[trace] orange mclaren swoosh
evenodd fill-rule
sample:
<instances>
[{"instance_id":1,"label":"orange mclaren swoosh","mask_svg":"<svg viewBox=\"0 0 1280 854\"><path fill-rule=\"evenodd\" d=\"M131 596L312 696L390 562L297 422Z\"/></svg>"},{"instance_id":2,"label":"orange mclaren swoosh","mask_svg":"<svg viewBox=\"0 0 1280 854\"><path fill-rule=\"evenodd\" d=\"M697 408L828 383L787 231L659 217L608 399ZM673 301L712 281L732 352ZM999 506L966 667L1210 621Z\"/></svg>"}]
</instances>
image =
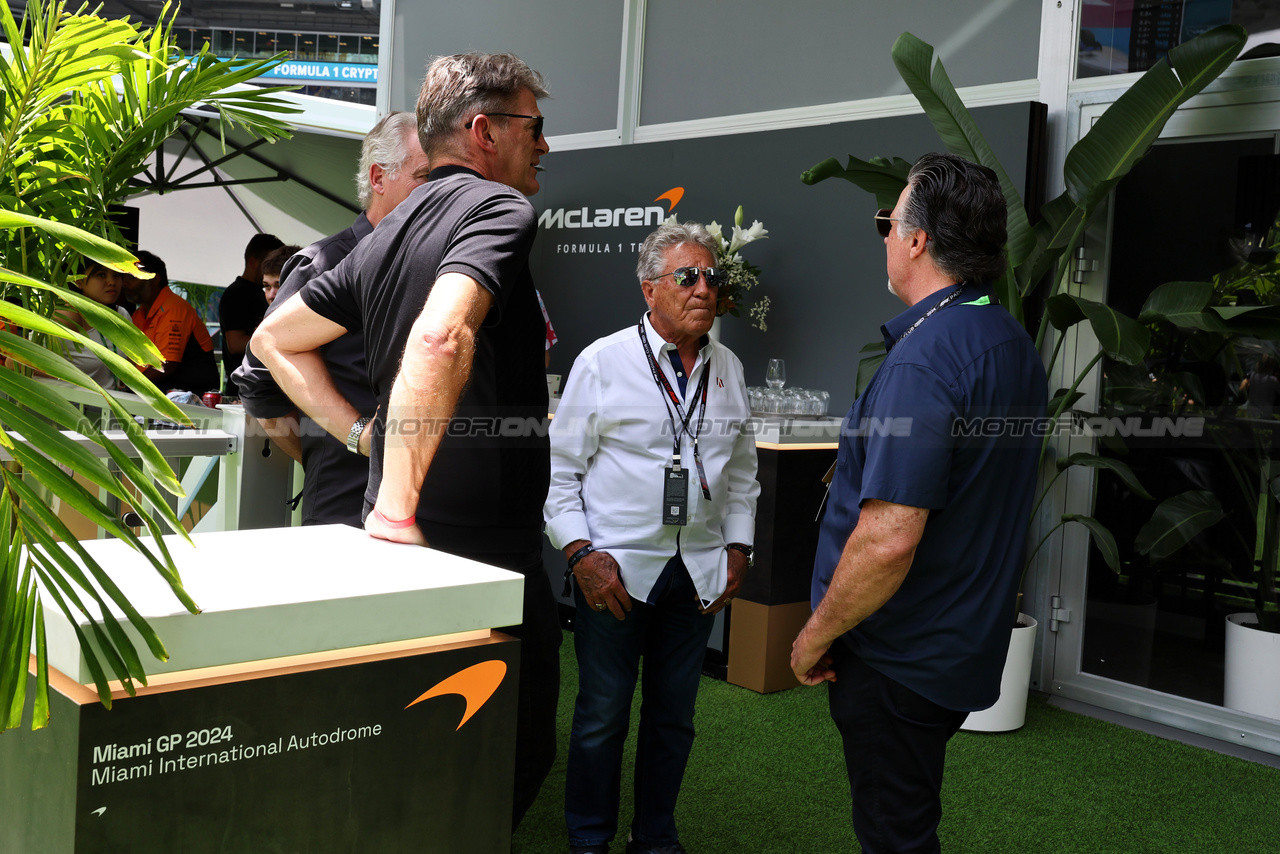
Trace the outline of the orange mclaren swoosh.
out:
<instances>
[{"instance_id":1,"label":"orange mclaren swoosh","mask_svg":"<svg viewBox=\"0 0 1280 854\"><path fill-rule=\"evenodd\" d=\"M466 710L457 728L459 729L483 706L496 690L504 679L507 669L506 663L499 660L490 660L473 665L446 678L420 696L405 707L406 709L420 702L436 697L452 694L462 695L466 702Z\"/></svg>"},{"instance_id":2,"label":"orange mclaren swoosh","mask_svg":"<svg viewBox=\"0 0 1280 854\"><path fill-rule=\"evenodd\" d=\"M654 201L669 201L669 213L679 203L683 196L684 192L684 187L675 187L655 199Z\"/></svg>"}]
</instances>

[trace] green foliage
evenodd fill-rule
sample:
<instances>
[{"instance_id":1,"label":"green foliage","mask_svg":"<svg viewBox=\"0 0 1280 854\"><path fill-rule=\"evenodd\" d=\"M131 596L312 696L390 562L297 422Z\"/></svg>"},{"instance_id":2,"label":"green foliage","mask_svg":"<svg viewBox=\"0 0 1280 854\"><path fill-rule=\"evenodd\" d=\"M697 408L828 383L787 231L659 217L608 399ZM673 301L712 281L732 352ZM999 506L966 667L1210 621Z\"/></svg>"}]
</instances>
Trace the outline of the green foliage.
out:
<instances>
[{"instance_id":1,"label":"green foliage","mask_svg":"<svg viewBox=\"0 0 1280 854\"><path fill-rule=\"evenodd\" d=\"M1239 318L1209 308L1203 289L1176 282L1154 293L1140 318L1131 318L1103 304L1067 292L1071 258L1083 239L1085 226L1112 189L1148 151L1176 110L1226 69L1242 49L1248 34L1238 25L1221 26L1175 48L1123 93L1066 155L1064 176L1065 192L1042 207L1039 221L1031 225L1021 196L958 95L931 46L905 32L891 49L894 64L950 152L993 169L999 179L1008 206L1007 270L995 288L1001 304L1037 334L1037 346L1043 346L1045 334L1054 338L1046 369L1050 374L1070 329L1086 322L1099 342L1099 351L1076 376L1071 386L1055 393L1048 413L1055 422L1080 399L1079 385L1105 355L1135 390L1152 394L1141 367L1152 345L1151 323L1183 324L1238 334L1274 317L1257 310ZM908 164L899 158L850 159L846 168L833 159L819 163L801 177L808 185L833 177L843 178L874 194L880 206L892 206L905 186ZM1189 492L1162 504L1144 530L1151 543L1148 551L1156 561L1187 541L1189 533L1214 515ZM1071 522L1085 525L1112 570L1121 571L1113 535L1093 517L1067 513L1030 553L1032 557L1056 529ZM1073 466L1104 467L1096 455L1074 455L1057 462L1057 470L1046 482L1032 515L1033 520L1058 477ZM1139 495L1147 493L1127 465L1114 459L1105 464ZM1044 317L1025 317L1026 297L1043 289ZM860 362L859 394L880 362L884 354ZM1046 434L1041 459L1051 450Z\"/></svg>"},{"instance_id":2,"label":"green foliage","mask_svg":"<svg viewBox=\"0 0 1280 854\"><path fill-rule=\"evenodd\" d=\"M288 135L288 126L277 116L293 109L267 89L239 86L277 61L217 60L205 52L187 58L172 44L168 6L152 30L67 10L61 0L28 0L22 23L0 2L0 25L11 52L0 55L0 317L6 326L0 331L0 448L11 461L0 467L0 731L22 724L30 649L35 649L36 690L32 728L44 726L49 714L43 607L49 600L75 624L77 616L90 616L87 632L76 631L103 704L110 705L109 679L119 680L128 692L147 680L141 657L124 629L127 622L158 660L168 657L162 641L51 509L50 495L127 543L163 577L184 607L195 612L160 535L184 530L165 498L182 490L168 463L125 409L66 358L65 342L90 349L162 419L187 424L185 416L141 374L136 365L160 365L160 355L143 334L116 314L68 288L88 258L123 272L139 272L108 212L110 205L126 197L150 155L177 129L182 111L203 104L217 112L221 130L235 125L272 140ZM128 455L33 371L96 392L134 452ZM116 517L95 490L132 504L152 538L148 544ZM114 346L106 348L64 324L55 312L69 308L81 313ZM77 432L99 446L111 464L64 436L61 431ZM96 489L86 489L71 473L88 480Z\"/></svg>"},{"instance_id":3,"label":"green foliage","mask_svg":"<svg viewBox=\"0 0 1280 854\"><path fill-rule=\"evenodd\" d=\"M1140 531L1135 542L1135 547L1140 554L1149 554L1153 562L1166 559L1198 534L1224 518L1225 513L1220 502L1210 491L1190 491L1168 498L1158 506L1150 519Z\"/></svg>"}]
</instances>

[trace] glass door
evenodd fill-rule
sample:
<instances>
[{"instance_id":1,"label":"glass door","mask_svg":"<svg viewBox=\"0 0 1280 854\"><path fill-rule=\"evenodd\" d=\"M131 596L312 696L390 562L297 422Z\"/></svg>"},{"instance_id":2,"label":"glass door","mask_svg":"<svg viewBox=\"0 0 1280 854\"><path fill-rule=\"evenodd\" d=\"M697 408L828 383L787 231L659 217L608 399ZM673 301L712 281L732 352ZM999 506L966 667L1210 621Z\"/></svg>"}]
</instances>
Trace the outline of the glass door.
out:
<instances>
[{"instance_id":1,"label":"glass door","mask_svg":"<svg viewBox=\"0 0 1280 854\"><path fill-rule=\"evenodd\" d=\"M1280 489L1280 380L1280 94L1263 88L1244 103L1212 103L1177 117L1163 138L1116 188L1110 208L1086 254L1098 259L1097 271L1081 285L1081 293L1137 318L1151 299L1180 297L1184 306L1177 322L1151 321L1152 348L1144 365L1103 364L1092 389L1089 448L1075 447L1125 462L1140 487L1105 469L1065 499L1067 512L1090 513L1114 534L1119 554L1117 573L1083 530L1065 540L1055 583L1057 633L1047 642L1050 692L1274 753L1280 753L1280 695L1244 706L1227 676L1233 668L1250 684L1270 670L1280 676L1280 635L1248 627L1249 638L1276 642L1269 661L1241 669L1227 657L1236 646L1230 615L1260 612L1265 623L1274 609ZM1082 127L1107 106L1099 103L1082 108ZM1174 516L1189 520L1171 531L1160 520Z\"/></svg>"}]
</instances>

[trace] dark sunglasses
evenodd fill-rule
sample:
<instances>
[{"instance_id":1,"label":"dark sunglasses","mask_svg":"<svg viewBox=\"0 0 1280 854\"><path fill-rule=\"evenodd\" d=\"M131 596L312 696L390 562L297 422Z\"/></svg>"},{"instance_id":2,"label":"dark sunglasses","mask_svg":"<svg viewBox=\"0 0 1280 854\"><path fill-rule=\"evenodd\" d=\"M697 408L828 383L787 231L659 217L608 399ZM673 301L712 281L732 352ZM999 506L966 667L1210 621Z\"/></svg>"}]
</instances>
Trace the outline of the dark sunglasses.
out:
<instances>
[{"instance_id":1,"label":"dark sunglasses","mask_svg":"<svg viewBox=\"0 0 1280 854\"><path fill-rule=\"evenodd\" d=\"M697 267L680 267L669 273L657 276L658 279L671 276L676 284L683 287L692 287L696 285L699 275L703 276L708 288L719 288L726 276L723 271L714 267L701 268Z\"/></svg>"},{"instance_id":2,"label":"dark sunglasses","mask_svg":"<svg viewBox=\"0 0 1280 854\"><path fill-rule=\"evenodd\" d=\"M534 123L532 127L533 137L535 141L542 136L545 120L545 116L538 116L519 114L515 114L496 112L490 112L482 115L522 118L533 119ZM474 118L465 125L465 129L470 129L474 121Z\"/></svg>"},{"instance_id":3,"label":"dark sunglasses","mask_svg":"<svg viewBox=\"0 0 1280 854\"><path fill-rule=\"evenodd\" d=\"M878 209L874 217L877 231L881 237L888 237L892 230L892 222L900 222L903 220L890 217L893 209L882 209Z\"/></svg>"}]
</instances>

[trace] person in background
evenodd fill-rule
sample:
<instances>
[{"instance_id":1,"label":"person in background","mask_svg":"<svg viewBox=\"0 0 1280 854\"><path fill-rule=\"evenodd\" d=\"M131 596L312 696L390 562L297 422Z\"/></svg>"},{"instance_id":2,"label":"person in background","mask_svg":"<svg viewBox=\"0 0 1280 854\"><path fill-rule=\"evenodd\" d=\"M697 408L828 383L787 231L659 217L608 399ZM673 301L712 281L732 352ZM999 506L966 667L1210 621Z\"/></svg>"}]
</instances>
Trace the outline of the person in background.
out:
<instances>
[{"instance_id":1,"label":"person in background","mask_svg":"<svg viewBox=\"0 0 1280 854\"><path fill-rule=\"evenodd\" d=\"M124 320L129 321L129 313L115 307L122 290L122 275L90 259L85 259L85 274L71 286L77 292L109 308L116 310ZM86 373L98 384L110 390L123 387L103 360L88 347L68 342L68 358L78 368ZM80 312L70 308L57 312L57 319L65 325L79 332L99 344L112 349L111 345Z\"/></svg>"},{"instance_id":2,"label":"person in background","mask_svg":"<svg viewBox=\"0 0 1280 854\"><path fill-rule=\"evenodd\" d=\"M549 408L544 368L545 331L528 262L538 223L528 197L538 191L539 160L548 152L538 100L548 95L540 76L514 55L469 53L435 59L428 68L417 105L419 139L432 166L429 179L332 270L312 280L269 317L255 335L252 347L291 398L331 434L353 444L361 438L368 416L345 399L330 378L319 349L351 330L364 330L369 378L378 397L364 527L373 537L429 546L524 575L523 624L503 630L521 638L513 825L518 825L554 762L561 634L558 609L542 560L542 508L549 475L549 445L541 426Z\"/></svg>"},{"instance_id":3,"label":"person in background","mask_svg":"<svg viewBox=\"0 0 1280 854\"><path fill-rule=\"evenodd\" d=\"M223 394L231 398L239 398L239 391L232 377L234 371L241 363L250 338L265 314L268 305L263 290L263 262L270 253L283 245L283 241L271 234L258 233L251 238L244 251L244 271L224 291L219 302L219 321L222 338L222 359L226 379Z\"/></svg>"},{"instance_id":4,"label":"person in background","mask_svg":"<svg viewBox=\"0 0 1280 854\"><path fill-rule=\"evenodd\" d=\"M253 351L252 342L235 374L245 409L287 453L303 465L302 525L342 523L362 527L364 497L369 471L370 432L366 428L379 403L369 384L363 331L351 331L326 345L321 352L325 365L335 385L365 418L355 442L355 450L317 426L308 416L298 414L296 405L282 390ZM302 249L284 264L282 288L267 312L268 318L305 284L340 263L378 224L426 180L430 168L417 136L417 121L413 113L399 111L388 114L374 126L364 139L356 179L358 198L364 210L349 228Z\"/></svg>"},{"instance_id":5,"label":"person in background","mask_svg":"<svg viewBox=\"0 0 1280 854\"><path fill-rule=\"evenodd\" d=\"M846 417L813 568L812 615L795 640L790 665L801 683L811 685L827 681L830 713L841 735L851 792L853 827L865 854L937 852L946 745L970 713L996 703L1015 615L1028 521L1036 483L1039 439L1027 425L1045 415L1048 385L1039 355L1028 332L996 300L991 283L1005 273L1006 202L994 171L950 154L926 154L915 162L894 208L877 212L875 223L884 240L889 288L908 308L881 327L888 355ZM895 425L889 432L858 429L868 422Z\"/></svg>"},{"instance_id":6,"label":"person in background","mask_svg":"<svg viewBox=\"0 0 1280 854\"><path fill-rule=\"evenodd\" d=\"M1270 418L1274 416L1277 402L1280 397L1280 364L1272 354L1263 354L1259 359L1255 368L1240 382L1239 391L1247 396L1247 414L1253 418Z\"/></svg>"},{"instance_id":7,"label":"person in background","mask_svg":"<svg viewBox=\"0 0 1280 854\"><path fill-rule=\"evenodd\" d=\"M278 294L281 283L282 270L289 258L303 247L296 245L285 245L274 250L263 259L262 270L263 279L262 283L264 296L269 307Z\"/></svg>"},{"instance_id":8,"label":"person in background","mask_svg":"<svg viewBox=\"0 0 1280 854\"><path fill-rule=\"evenodd\" d=\"M577 358L550 429L552 473L544 514L548 539L565 553L576 582L574 643L579 669L579 685L569 745L565 808L571 854L606 854L617 830L623 750L641 658L644 665L641 714L635 762L634 811L626 854L683 854L673 813L694 738L694 705L714 615L732 599L745 577L751 556L758 486L755 440L743 427L750 415L741 363L733 353L709 338L722 273L715 267L716 241L700 223L670 223L660 226L641 245L636 271L649 309L639 323L594 342Z\"/></svg>"},{"instance_id":9,"label":"person in background","mask_svg":"<svg viewBox=\"0 0 1280 854\"><path fill-rule=\"evenodd\" d=\"M155 275L149 279L124 276L124 292L127 298L138 306L132 317L133 322L159 350L164 360L162 368L146 367L141 370L161 391L181 390L198 395L218 389L219 379L211 338L203 321L189 303L170 289L166 265L160 258L147 251L138 251L140 268Z\"/></svg>"}]
</instances>

